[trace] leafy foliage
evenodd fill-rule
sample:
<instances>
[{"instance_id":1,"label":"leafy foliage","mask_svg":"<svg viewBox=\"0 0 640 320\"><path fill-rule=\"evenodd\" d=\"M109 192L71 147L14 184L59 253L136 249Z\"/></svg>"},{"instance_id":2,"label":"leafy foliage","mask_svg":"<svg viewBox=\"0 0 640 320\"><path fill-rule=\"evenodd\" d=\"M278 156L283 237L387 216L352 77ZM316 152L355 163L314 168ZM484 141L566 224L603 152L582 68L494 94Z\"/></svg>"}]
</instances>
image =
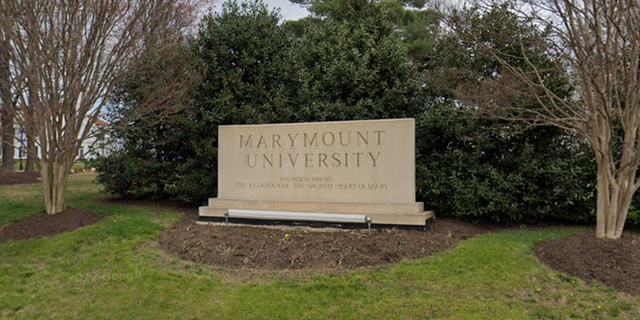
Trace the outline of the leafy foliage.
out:
<instances>
[{"instance_id":1,"label":"leafy foliage","mask_svg":"<svg viewBox=\"0 0 640 320\"><path fill-rule=\"evenodd\" d=\"M346 120L413 117L421 111L421 84L418 80L417 68L408 56L400 34L395 28L393 8L386 2L374 3L364 0L335 0L315 3L310 9L321 19L311 18L303 22L302 34L296 47L296 57L302 68L302 81L308 88L304 106L299 112L299 119L304 121Z\"/></svg>"},{"instance_id":2,"label":"leafy foliage","mask_svg":"<svg viewBox=\"0 0 640 320\"><path fill-rule=\"evenodd\" d=\"M549 32L527 21L522 21L514 12L513 3L506 2L493 5L485 10L476 5L455 12L450 18L449 24L457 31L442 32L439 36L434 53L431 57L425 73L427 82L434 87L442 90L440 93L462 102L468 106L476 106L479 111L488 113L490 117L504 117L504 114L495 114L495 106L507 107L525 117L531 117L540 111L540 102L536 99L546 100L544 92L539 88L532 88L521 79L514 75L514 71L504 67L495 56L487 52L487 47L501 53L500 58L508 63L511 67L529 75L533 79L539 76L544 79L546 87L560 97L567 99L572 97L573 93L565 77L553 67L561 62L549 52Z\"/></svg>"},{"instance_id":3,"label":"leafy foliage","mask_svg":"<svg viewBox=\"0 0 640 320\"><path fill-rule=\"evenodd\" d=\"M521 85L500 64L473 41L444 32L438 38L435 50L424 73L432 95L442 98L440 105L423 114L417 136L418 152L418 190L428 207L438 208L441 213L477 220L536 220L557 219L575 221L588 221L594 218L592 210L595 200L595 167L592 154L583 142L563 130L546 126L527 129L516 123L503 121L494 114L484 114L482 108L488 104L518 105L523 109L534 110L540 106L532 96L514 93L513 88ZM483 13L475 7L465 9L453 16L455 27L464 29L472 38L481 38L483 44L507 53L506 57L514 67L529 70L532 62L542 69L556 63L546 50L546 34L525 21L520 21L511 11L510 3L495 5ZM571 92L558 74L547 72L545 76L553 86L549 86L560 96L570 97Z\"/></svg>"},{"instance_id":4,"label":"leafy foliage","mask_svg":"<svg viewBox=\"0 0 640 320\"><path fill-rule=\"evenodd\" d=\"M417 121L416 147L417 191L420 199L424 199L426 208L435 208L440 216L454 216L475 221L530 221L557 220L586 222L593 219L595 173L592 155L585 145L577 144L574 138L563 134L554 128L544 127L533 129L519 135L512 136L496 130L494 121L470 116L450 106L441 106L424 113Z\"/></svg>"},{"instance_id":5,"label":"leafy foliage","mask_svg":"<svg viewBox=\"0 0 640 320\"><path fill-rule=\"evenodd\" d=\"M170 162L157 161L151 157L136 156L123 152L118 151L111 154L105 158L99 158L91 163L100 173L96 178L96 182L104 186L106 192L116 195L120 195L126 198L160 198L168 196L164 189L165 181L169 178L170 166Z\"/></svg>"},{"instance_id":6,"label":"leafy foliage","mask_svg":"<svg viewBox=\"0 0 640 320\"><path fill-rule=\"evenodd\" d=\"M405 28L421 13L412 12L392 1L330 0L312 4L313 17L279 25L279 16L261 3L226 3L221 14L207 16L188 49L203 71L201 83L193 88L192 104L186 104L179 117L153 123L134 122L115 133L122 143L122 149L96 165L100 173L98 179L110 193L134 197L164 197L199 205L217 193L217 138L219 125L416 117L416 148L417 198L439 215L492 221L558 219L576 221L592 220L595 173L591 155L576 138L560 130L544 127L524 131L512 124L480 116L475 110L458 103L457 85L479 88L478 80L502 74L494 60L476 54L476 49L443 33L436 39L429 36L434 23L422 24L420 43L432 43L438 50L427 50L422 58L412 53ZM511 35L520 37L526 29L517 29L518 20L500 17L509 13L500 7L491 15L474 17L473 24L490 39L498 34L493 31L515 28L521 32ZM544 44L539 34L531 33L532 53L538 54L540 63L552 63L535 44ZM523 97L504 95L500 103L535 103ZM128 100L116 113L136 107L136 101ZM132 90L130 86L114 98L130 97ZM503 38L494 45L511 46L509 40ZM448 77L462 71L463 77ZM563 83L558 82L558 90L564 90Z\"/></svg>"},{"instance_id":7,"label":"leafy foliage","mask_svg":"<svg viewBox=\"0 0 640 320\"><path fill-rule=\"evenodd\" d=\"M385 0L373 3L367 0L289 0L293 2L308 5L308 9L314 16L298 21L287 22L295 26L311 21L326 17L340 21L359 20L374 22L370 18L381 12L385 15L385 19L387 23L391 22L399 38L405 45L410 56L417 62L421 64L433 53L438 22L433 11L424 9L426 1L422 0Z\"/></svg>"},{"instance_id":8,"label":"leafy foliage","mask_svg":"<svg viewBox=\"0 0 640 320\"><path fill-rule=\"evenodd\" d=\"M156 190L155 196L171 198L190 203L202 203L217 192L217 126L228 124L249 124L337 120L414 117L420 112L421 88L417 71L390 20L389 8L382 4L366 4L367 12L356 19L338 19L330 16L320 20L307 20L300 25L298 37L290 25L279 24L279 16L261 3L243 3L229 2L224 5L222 13L206 16L197 35L191 42L191 50L204 69L201 84L194 89L193 104L185 107L180 117L152 124L139 122L124 126L113 134L123 142L122 150L96 166L101 173L99 179L111 193L135 197L147 197L149 193L133 189ZM115 99L125 106L114 110L116 115L136 106L137 101L131 98L132 86L126 86ZM139 166L147 167L149 161L159 164L152 167L161 171L148 181L132 177L141 174L131 165L137 160ZM156 185L156 177L165 183ZM146 181L152 185L143 187ZM135 81L146 81L138 77Z\"/></svg>"}]
</instances>

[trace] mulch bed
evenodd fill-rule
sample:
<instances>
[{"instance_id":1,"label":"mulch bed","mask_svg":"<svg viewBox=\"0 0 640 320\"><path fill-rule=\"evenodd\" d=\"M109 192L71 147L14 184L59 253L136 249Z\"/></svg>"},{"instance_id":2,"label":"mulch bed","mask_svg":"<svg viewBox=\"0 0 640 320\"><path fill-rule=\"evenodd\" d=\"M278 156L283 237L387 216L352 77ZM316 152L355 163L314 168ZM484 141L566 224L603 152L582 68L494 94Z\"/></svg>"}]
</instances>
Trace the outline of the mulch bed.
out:
<instances>
[{"instance_id":1,"label":"mulch bed","mask_svg":"<svg viewBox=\"0 0 640 320\"><path fill-rule=\"evenodd\" d=\"M375 230L347 230L300 228L286 227L282 228L232 225L196 225L193 220L186 219L182 222L162 231L159 236L159 243L165 250L186 260L234 268L267 269L352 269L398 262L405 259L413 259L430 255L437 252L451 249L463 240L486 231L485 230L462 222L450 220L436 220L427 231L389 229Z\"/></svg>"},{"instance_id":2,"label":"mulch bed","mask_svg":"<svg viewBox=\"0 0 640 320\"><path fill-rule=\"evenodd\" d=\"M535 254L541 262L552 268L579 278L588 283L594 280L599 281L610 287L635 295L640 293L640 238L627 235L618 240L606 240L598 239L591 233L582 233L539 244L535 249Z\"/></svg>"},{"instance_id":3,"label":"mulch bed","mask_svg":"<svg viewBox=\"0 0 640 320\"><path fill-rule=\"evenodd\" d=\"M40 174L39 172L2 172L0 175L0 185L11 185L18 184L37 183L41 181Z\"/></svg>"},{"instance_id":4,"label":"mulch bed","mask_svg":"<svg viewBox=\"0 0 640 320\"><path fill-rule=\"evenodd\" d=\"M65 232L69 232L84 226L90 225L103 219L106 215L97 215L80 209L72 208L68 208L63 212L52 215L48 215L44 213L25 218L17 222L4 226L0 228L0 243L11 240L18 240L40 238L54 235Z\"/></svg>"}]
</instances>

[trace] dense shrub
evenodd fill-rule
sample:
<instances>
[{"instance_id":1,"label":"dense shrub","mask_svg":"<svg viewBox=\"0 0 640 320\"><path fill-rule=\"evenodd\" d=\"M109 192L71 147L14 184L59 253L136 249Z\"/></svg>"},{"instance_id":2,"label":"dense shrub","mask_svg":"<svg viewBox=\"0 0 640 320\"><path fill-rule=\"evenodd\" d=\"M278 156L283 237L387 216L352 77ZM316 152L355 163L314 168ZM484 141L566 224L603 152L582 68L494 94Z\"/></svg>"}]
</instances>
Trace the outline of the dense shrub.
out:
<instances>
[{"instance_id":1,"label":"dense shrub","mask_svg":"<svg viewBox=\"0 0 640 320\"><path fill-rule=\"evenodd\" d=\"M577 143L575 139L554 128L542 127L531 129L519 135L512 136L500 131L495 121L483 120L449 106L432 107L418 119L416 140L417 154L416 163L418 199L424 201L426 207L437 211L440 216L453 216L469 220L498 221L546 220L587 221L594 219L595 166L588 147Z\"/></svg>"},{"instance_id":2,"label":"dense shrub","mask_svg":"<svg viewBox=\"0 0 640 320\"><path fill-rule=\"evenodd\" d=\"M218 125L416 117L416 152L417 198L440 216L450 216L473 220L495 221L556 219L578 221L593 219L595 173L591 154L573 137L557 129L542 127L525 131L517 136L512 134L513 125L480 118L472 111L460 108L445 90L426 85L399 34L389 10L398 10L386 2L373 2L362 0L328 0L322 8L322 18L313 17L291 24L279 24L279 16L260 3L226 3L221 14L208 16L203 22L196 37L190 41L188 49L203 67L202 83L193 89L194 102L176 117L152 123L134 121L112 133L122 145L119 151L97 162L98 180L109 193L130 197L168 198L199 205L217 194L217 139ZM118 102L113 115L135 108L136 100L126 100L139 78L123 87L113 99ZM432 65L462 61L447 55L434 55ZM468 64L480 66L473 72L486 73L485 63ZM348 15L340 14L341 10L349 11Z\"/></svg>"},{"instance_id":3,"label":"dense shrub","mask_svg":"<svg viewBox=\"0 0 640 320\"><path fill-rule=\"evenodd\" d=\"M108 192L130 196L149 196L148 192L139 192L126 188L132 185L145 190L158 190L154 196L167 197L189 203L200 204L217 194L217 138L219 125L414 117L420 112L422 93L417 71L390 20L389 7L383 3L370 3L357 0L367 7L367 13L351 19L328 18L321 20L309 19L300 23L298 33L294 34L290 26L279 24L279 16L261 3L225 3L222 14L206 16L197 35L190 44L194 56L203 65L204 73L202 82L194 91L194 102L178 117L150 124L138 121L120 127L113 135L123 143L121 151L99 165L100 179ZM165 183L158 186L155 179L141 179L131 184L114 175L138 175L140 169L119 164L119 162L150 166L150 172L158 165L168 170L159 175ZM125 112L136 103L129 93L143 79L134 77L134 83L123 85L114 100L118 102L114 114Z\"/></svg>"},{"instance_id":4,"label":"dense shrub","mask_svg":"<svg viewBox=\"0 0 640 320\"><path fill-rule=\"evenodd\" d=\"M373 2L365 0L335 0L316 3L312 10L322 15L323 19L310 18L302 23L302 35L296 45L295 56L301 68L301 80L306 88L302 106L298 112L297 120L304 121L356 120L367 119L396 118L415 117L424 105L422 87L416 66L408 55L407 48L394 22L394 8L387 2Z\"/></svg>"},{"instance_id":5,"label":"dense shrub","mask_svg":"<svg viewBox=\"0 0 640 320\"><path fill-rule=\"evenodd\" d=\"M117 151L104 158L98 158L91 163L99 173L95 181L104 186L105 192L114 195L119 195L126 198L163 198L169 194L165 191L165 184L170 175L170 168L169 163L165 163L142 157L134 157L124 152Z\"/></svg>"}]
</instances>

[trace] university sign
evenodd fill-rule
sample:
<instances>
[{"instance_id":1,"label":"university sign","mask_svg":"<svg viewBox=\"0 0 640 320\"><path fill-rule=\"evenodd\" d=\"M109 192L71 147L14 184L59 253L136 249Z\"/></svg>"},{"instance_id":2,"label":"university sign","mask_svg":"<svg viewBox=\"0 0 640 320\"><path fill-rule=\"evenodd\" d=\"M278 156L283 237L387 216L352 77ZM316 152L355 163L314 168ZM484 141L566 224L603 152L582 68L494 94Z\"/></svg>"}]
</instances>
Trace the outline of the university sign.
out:
<instances>
[{"instance_id":1,"label":"university sign","mask_svg":"<svg viewBox=\"0 0 640 320\"><path fill-rule=\"evenodd\" d=\"M283 124L224 126L219 126L218 173L218 197L210 199L209 206L200 208L200 217L221 217L230 209L270 210L304 212L314 212L367 215L372 219L374 224L392 224L423 225L432 213L423 211L423 204L415 202L415 123L413 119Z\"/></svg>"},{"instance_id":2,"label":"university sign","mask_svg":"<svg viewBox=\"0 0 640 320\"><path fill-rule=\"evenodd\" d=\"M350 161L352 167L361 167L361 161L371 163L370 167L375 167L381 152L335 152L328 154L323 152L313 153L299 153L302 147L310 149L305 151L312 151L320 146L331 147L339 145L343 147L352 146L351 131L341 132L336 133L329 131L320 133L285 134L291 144L287 141L284 148L280 142L282 136L276 133L268 135L266 139L262 133L258 138L256 149L269 148L266 141L272 141L271 149L279 148L280 150L291 151L286 153L261 153L247 154L246 161L247 167L254 168L261 162L263 168L268 167L278 167L289 166L294 167L298 165L308 167L349 167ZM356 142L352 144L365 147L369 145L369 131L362 132L357 131L353 132ZM253 144L252 135L239 134L240 140L240 148L254 148ZM377 137L373 143L377 141L376 145L381 146L384 129L372 131ZM304 160L299 162L300 155L304 155ZM337 143L336 135L340 136Z\"/></svg>"}]
</instances>

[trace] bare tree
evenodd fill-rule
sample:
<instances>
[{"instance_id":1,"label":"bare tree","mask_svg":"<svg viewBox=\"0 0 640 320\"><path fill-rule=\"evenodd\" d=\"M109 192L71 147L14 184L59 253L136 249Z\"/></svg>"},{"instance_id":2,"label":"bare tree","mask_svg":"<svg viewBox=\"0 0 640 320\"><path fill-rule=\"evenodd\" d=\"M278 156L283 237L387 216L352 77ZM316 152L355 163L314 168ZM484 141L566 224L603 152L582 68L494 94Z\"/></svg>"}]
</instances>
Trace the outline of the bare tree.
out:
<instances>
[{"instance_id":1,"label":"bare tree","mask_svg":"<svg viewBox=\"0 0 640 320\"><path fill-rule=\"evenodd\" d=\"M36 145L34 142L34 137L27 137L27 156L25 168L25 172L30 172L35 171L35 163L37 159L37 154L38 154ZM28 93L27 92L28 98L28 104L25 105L25 108L30 108L33 106L37 105L36 96L37 98L37 90L32 83L28 83L27 87ZM31 114L31 111L26 112Z\"/></svg>"},{"instance_id":2,"label":"bare tree","mask_svg":"<svg viewBox=\"0 0 640 320\"><path fill-rule=\"evenodd\" d=\"M498 61L505 70L506 77L513 77L526 86L521 92L538 102L538 108L525 108L521 105L510 105L486 103L477 107L489 110L496 116L533 125L554 125L574 133L589 143L594 152L597 166L597 215L596 238L616 239L621 236L633 196L640 186L637 172L640 161L640 79L639 71L640 47L640 4L637 0L524 0L514 12L524 22L549 33L548 54L558 58L556 63L542 67L528 56L525 45L521 44L521 53L517 57L489 46L470 30L458 28L455 17L461 11L453 10L446 17L452 30L459 36L481 47ZM568 97L559 95L546 75L550 72L561 75L574 89L575 95Z\"/></svg>"},{"instance_id":3,"label":"bare tree","mask_svg":"<svg viewBox=\"0 0 640 320\"><path fill-rule=\"evenodd\" d=\"M65 197L64 192L70 170L77 157L81 143L95 133L94 126L111 93L122 78L126 76L130 63L145 53L148 48L164 42L179 41L181 32L194 23L204 1L176 0L64 0L0 0L0 31L9 39L10 75L11 91L18 97L16 106L7 109L20 123L28 139L37 144L41 151L40 165L47 214L61 213L65 208ZM172 102L165 99L148 107L161 114L164 107L172 107ZM138 112L142 117L145 112Z\"/></svg>"},{"instance_id":4,"label":"bare tree","mask_svg":"<svg viewBox=\"0 0 640 320\"><path fill-rule=\"evenodd\" d=\"M0 32L0 124L0 143L2 150L2 164L0 168L0 172L14 171L14 152L15 148L14 143L15 138L14 119L13 115L9 111L8 105L14 105L14 101L9 80L10 74L10 57L8 49L9 39Z\"/></svg>"}]
</instances>

